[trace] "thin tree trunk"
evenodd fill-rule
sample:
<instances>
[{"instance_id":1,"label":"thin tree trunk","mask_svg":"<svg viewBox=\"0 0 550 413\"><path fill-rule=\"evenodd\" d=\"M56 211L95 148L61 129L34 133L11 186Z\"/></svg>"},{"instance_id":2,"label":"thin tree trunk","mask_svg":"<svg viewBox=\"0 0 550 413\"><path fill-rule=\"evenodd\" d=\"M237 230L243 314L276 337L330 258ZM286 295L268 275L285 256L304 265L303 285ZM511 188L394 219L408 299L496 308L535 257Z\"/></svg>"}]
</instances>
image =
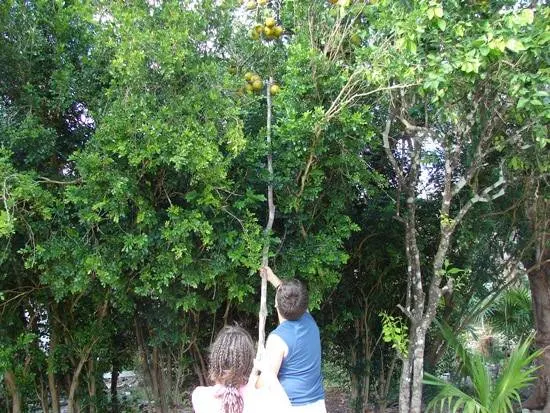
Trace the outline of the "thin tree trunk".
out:
<instances>
[{"instance_id":1,"label":"thin tree trunk","mask_svg":"<svg viewBox=\"0 0 550 413\"><path fill-rule=\"evenodd\" d=\"M389 367L386 373L383 371L381 376L380 383L380 393L378 401L378 407L379 413L385 413L387 405L388 400L388 396L391 388L391 383L396 364L399 358L396 354L392 359ZM381 354L381 365L384 366L383 359L383 354Z\"/></svg>"},{"instance_id":2,"label":"thin tree trunk","mask_svg":"<svg viewBox=\"0 0 550 413\"><path fill-rule=\"evenodd\" d=\"M411 381L411 365L410 360L412 358L408 357L403 359L402 373L401 374L399 396L399 413L408 413L410 410Z\"/></svg>"},{"instance_id":3,"label":"thin tree trunk","mask_svg":"<svg viewBox=\"0 0 550 413\"><path fill-rule=\"evenodd\" d=\"M419 326L416 333L416 339L414 345L414 356L412 369L411 400L410 411L421 413L422 397L422 383L424 359L424 353L426 330Z\"/></svg>"},{"instance_id":4,"label":"thin tree trunk","mask_svg":"<svg viewBox=\"0 0 550 413\"><path fill-rule=\"evenodd\" d=\"M138 346L139 351L141 355L141 361L142 365L143 373L146 378L152 392L152 397L155 398L157 397L158 391L155 373L154 369L152 366L153 362L151 360L150 362L147 346L145 342L144 333L143 329L139 321L137 315L134 320L135 329L136 333L136 339Z\"/></svg>"},{"instance_id":5,"label":"thin tree trunk","mask_svg":"<svg viewBox=\"0 0 550 413\"><path fill-rule=\"evenodd\" d=\"M172 368L173 370L172 361L172 357L170 353L171 352L167 352L166 357L166 361L165 388L168 394L172 395L174 390L173 385L173 375ZM174 400L170 401L171 402Z\"/></svg>"},{"instance_id":6,"label":"thin tree trunk","mask_svg":"<svg viewBox=\"0 0 550 413\"><path fill-rule=\"evenodd\" d=\"M15 375L13 371L7 370L4 374L4 379L9 393L12 400L12 413L22 413L22 400L20 392L17 385Z\"/></svg>"},{"instance_id":7,"label":"thin tree trunk","mask_svg":"<svg viewBox=\"0 0 550 413\"><path fill-rule=\"evenodd\" d=\"M358 406L358 402L360 397L360 372L357 372L357 368L356 368L358 361L357 351L354 346L351 346L350 365L352 366L352 370L350 375L351 393L351 399L353 408L356 412L360 411Z\"/></svg>"},{"instance_id":8,"label":"thin tree trunk","mask_svg":"<svg viewBox=\"0 0 550 413\"><path fill-rule=\"evenodd\" d=\"M198 347L195 341L191 346L191 350L194 355L193 360L194 358L193 366L196 374L199 380L199 384L202 386L206 386L208 381L207 378L207 372L206 365Z\"/></svg>"},{"instance_id":9,"label":"thin tree trunk","mask_svg":"<svg viewBox=\"0 0 550 413\"><path fill-rule=\"evenodd\" d=\"M156 345L153 349L153 353L152 360L153 365L152 369L153 373L156 391L155 392L155 397L159 404L158 411L161 413L168 413L168 407L167 402L168 396L165 391L163 370L162 367L162 357L159 349Z\"/></svg>"},{"instance_id":10,"label":"thin tree trunk","mask_svg":"<svg viewBox=\"0 0 550 413\"><path fill-rule=\"evenodd\" d=\"M89 358L88 363L88 392L90 397L91 403L89 409L89 413L95 413L96 411L95 407L96 403L96 387L94 363L93 358Z\"/></svg>"},{"instance_id":11,"label":"thin tree trunk","mask_svg":"<svg viewBox=\"0 0 550 413\"><path fill-rule=\"evenodd\" d=\"M550 412L550 323L550 265L547 261L540 268L529 273L529 280L532 297L536 333L535 340L537 347L544 350L543 354L539 357L538 362L541 366L537 372L538 376L534 387L534 391L527 401L523 405L524 408L532 410L543 410L544 413ZM550 259L550 250L546 250L542 257L542 261Z\"/></svg>"},{"instance_id":12,"label":"thin tree trunk","mask_svg":"<svg viewBox=\"0 0 550 413\"><path fill-rule=\"evenodd\" d=\"M48 394L47 387L44 382L43 377L44 376L40 376L39 381L39 385L37 389L37 394L39 398L42 409L42 413L49 413L49 409Z\"/></svg>"},{"instance_id":13,"label":"thin tree trunk","mask_svg":"<svg viewBox=\"0 0 550 413\"><path fill-rule=\"evenodd\" d=\"M80 410L77 406L75 397L76 395L76 391L78 388L79 380L82 369L88 358L91 350L96 341L94 341L86 350L80 359L76 369L75 370L71 382L69 390L68 399L68 413L75 413Z\"/></svg>"},{"instance_id":14,"label":"thin tree trunk","mask_svg":"<svg viewBox=\"0 0 550 413\"><path fill-rule=\"evenodd\" d=\"M115 355L112 363L111 380L110 386L111 408L111 413L119 413L118 394L118 381L120 368L119 364L119 360L117 355Z\"/></svg>"},{"instance_id":15,"label":"thin tree trunk","mask_svg":"<svg viewBox=\"0 0 550 413\"><path fill-rule=\"evenodd\" d=\"M54 355L56 351L57 343L57 339L56 318L54 314L54 309L58 306L52 305L49 309L48 319L51 324L50 329L49 345L47 361L47 367L48 385L51 402L52 413L60 413L60 406L58 389L55 374L55 360Z\"/></svg>"},{"instance_id":16,"label":"thin tree trunk","mask_svg":"<svg viewBox=\"0 0 550 413\"><path fill-rule=\"evenodd\" d=\"M351 347L352 363L353 368L351 377L352 379L352 399L354 411L362 413L366 411L370 397L371 369L371 363L376 346L371 335L371 331L368 324L370 312L367 298L363 297L364 305L362 311L361 317L354 320L355 334L354 343Z\"/></svg>"},{"instance_id":17,"label":"thin tree trunk","mask_svg":"<svg viewBox=\"0 0 550 413\"><path fill-rule=\"evenodd\" d=\"M57 388L54 370L53 366L54 364L53 356L54 342L51 342L50 347L50 353L48 357L48 384L51 401L52 411L54 413L60 413L60 409L59 396Z\"/></svg>"},{"instance_id":18,"label":"thin tree trunk","mask_svg":"<svg viewBox=\"0 0 550 413\"><path fill-rule=\"evenodd\" d=\"M158 357L158 362L156 367L158 387L158 396L160 407L160 413L168 413L169 411L168 403L169 395L165 385L165 376L163 370L163 359L160 350L156 350L159 352Z\"/></svg>"}]
</instances>

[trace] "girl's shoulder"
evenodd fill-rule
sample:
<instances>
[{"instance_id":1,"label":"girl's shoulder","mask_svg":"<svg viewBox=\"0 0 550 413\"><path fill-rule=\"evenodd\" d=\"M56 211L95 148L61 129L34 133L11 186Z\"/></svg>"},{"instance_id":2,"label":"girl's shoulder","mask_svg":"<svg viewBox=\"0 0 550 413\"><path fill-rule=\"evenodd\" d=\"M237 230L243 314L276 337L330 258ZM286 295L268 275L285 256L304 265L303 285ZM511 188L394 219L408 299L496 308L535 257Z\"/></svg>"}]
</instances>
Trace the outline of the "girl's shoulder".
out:
<instances>
[{"instance_id":1,"label":"girl's shoulder","mask_svg":"<svg viewBox=\"0 0 550 413\"><path fill-rule=\"evenodd\" d=\"M214 386L198 386L193 390L192 395L193 398L198 397L203 397L207 395L212 395L215 391Z\"/></svg>"},{"instance_id":2,"label":"girl's shoulder","mask_svg":"<svg viewBox=\"0 0 550 413\"><path fill-rule=\"evenodd\" d=\"M219 408L220 403L220 399L216 397L217 386L199 386L194 389L192 393L192 403L195 413L209 412L214 411Z\"/></svg>"}]
</instances>

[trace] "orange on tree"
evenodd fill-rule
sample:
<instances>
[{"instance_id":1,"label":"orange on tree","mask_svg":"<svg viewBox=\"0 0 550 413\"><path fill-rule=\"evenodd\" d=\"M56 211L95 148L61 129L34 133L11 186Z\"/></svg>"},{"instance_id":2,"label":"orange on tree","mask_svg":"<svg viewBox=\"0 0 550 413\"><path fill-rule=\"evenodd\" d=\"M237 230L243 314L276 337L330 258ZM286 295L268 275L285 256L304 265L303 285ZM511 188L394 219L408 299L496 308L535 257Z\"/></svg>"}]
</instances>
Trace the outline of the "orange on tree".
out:
<instances>
[{"instance_id":1,"label":"orange on tree","mask_svg":"<svg viewBox=\"0 0 550 413\"><path fill-rule=\"evenodd\" d=\"M270 93L273 95L275 95L279 93L281 89L279 85L275 84L272 84L270 87Z\"/></svg>"},{"instance_id":2,"label":"orange on tree","mask_svg":"<svg viewBox=\"0 0 550 413\"><path fill-rule=\"evenodd\" d=\"M273 29L269 27L265 26L263 30L264 31L264 35L269 39L273 37L274 33Z\"/></svg>"},{"instance_id":3,"label":"orange on tree","mask_svg":"<svg viewBox=\"0 0 550 413\"><path fill-rule=\"evenodd\" d=\"M263 30L263 25L259 24L257 24L256 26L255 24L254 31L256 31L258 34L262 34Z\"/></svg>"},{"instance_id":4,"label":"orange on tree","mask_svg":"<svg viewBox=\"0 0 550 413\"><path fill-rule=\"evenodd\" d=\"M261 80L255 80L251 85L253 89L257 91L262 89L263 84Z\"/></svg>"},{"instance_id":5,"label":"orange on tree","mask_svg":"<svg viewBox=\"0 0 550 413\"><path fill-rule=\"evenodd\" d=\"M283 28L280 26L276 26L272 29L273 31L273 35L278 38L279 37L280 37L283 32Z\"/></svg>"},{"instance_id":6,"label":"orange on tree","mask_svg":"<svg viewBox=\"0 0 550 413\"><path fill-rule=\"evenodd\" d=\"M266 18L264 23L266 27L267 27L271 28L275 26L276 22L274 18L273 17L270 17Z\"/></svg>"}]
</instances>

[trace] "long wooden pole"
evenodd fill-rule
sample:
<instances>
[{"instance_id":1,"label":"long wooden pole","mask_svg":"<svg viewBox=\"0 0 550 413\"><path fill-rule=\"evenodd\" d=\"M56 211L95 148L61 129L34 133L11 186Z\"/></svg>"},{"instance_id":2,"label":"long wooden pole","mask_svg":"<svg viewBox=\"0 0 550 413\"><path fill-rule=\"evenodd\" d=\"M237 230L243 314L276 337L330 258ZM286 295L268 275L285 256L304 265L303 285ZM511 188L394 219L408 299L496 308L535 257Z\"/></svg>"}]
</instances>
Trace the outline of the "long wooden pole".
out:
<instances>
[{"instance_id":1,"label":"long wooden pole","mask_svg":"<svg viewBox=\"0 0 550 413\"><path fill-rule=\"evenodd\" d=\"M268 149L267 159L268 179L267 198L268 196L268 219L264 231L264 246L262 252L262 267L268 265L269 251L270 244L269 235L271 231L275 215L275 207L273 197L273 170L272 159L271 136L272 110L272 104L270 88L273 83L272 77L270 77L266 85L267 111L266 138ZM267 313L267 275L263 272L261 283L261 296L259 316L259 326L258 355L261 355L265 346L265 325Z\"/></svg>"}]
</instances>

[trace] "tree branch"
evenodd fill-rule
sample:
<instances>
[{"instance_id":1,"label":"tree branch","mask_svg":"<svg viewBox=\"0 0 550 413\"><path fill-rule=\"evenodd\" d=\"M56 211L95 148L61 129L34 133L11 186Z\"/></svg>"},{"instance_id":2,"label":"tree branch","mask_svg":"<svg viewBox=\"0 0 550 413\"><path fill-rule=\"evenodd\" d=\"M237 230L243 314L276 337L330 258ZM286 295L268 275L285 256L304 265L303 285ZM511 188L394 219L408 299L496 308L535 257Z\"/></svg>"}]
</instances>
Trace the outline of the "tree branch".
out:
<instances>
[{"instance_id":1,"label":"tree branch","mask_svg":"<svg viewBox=\"0 0 550 413\"><path fill-rule=\"evenodd\" d=\"M50 184L65 185L70 185L75 184L84 183L84 180L82 178L78 178L74 180L70 181L63 181L53 180L49 178L42 176L41 175L37 181L37 182Z\"/></svg>"},{"instance_id":2,"label":"tree branch","mask_svg":"<svg viewBox=\"0 0 550 413\"><path fill-rule=\"evenodd\" d=\"M460 210L456 216L453 220L450 226L449 231L452 233L456 227L462 220L466 214L472 206L479 202L488 202L497 198L504 195L505 191L503 187L507 182L501 168L499 179L491 185L487 187L479 194L474 194ZM499 190L492 194L491 192L497 190Z\"/></svg>"}]
</instances>

